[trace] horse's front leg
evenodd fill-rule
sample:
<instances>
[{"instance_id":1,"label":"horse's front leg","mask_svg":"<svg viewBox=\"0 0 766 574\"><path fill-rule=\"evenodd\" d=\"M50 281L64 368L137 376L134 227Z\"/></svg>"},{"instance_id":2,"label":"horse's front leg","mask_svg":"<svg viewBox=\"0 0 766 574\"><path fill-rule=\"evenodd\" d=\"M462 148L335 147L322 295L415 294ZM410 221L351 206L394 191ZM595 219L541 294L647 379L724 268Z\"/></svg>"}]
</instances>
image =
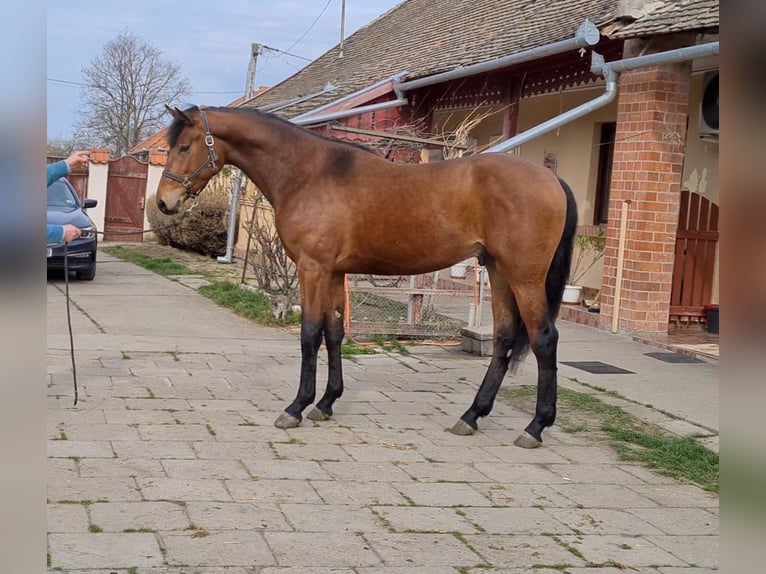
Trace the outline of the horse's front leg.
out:
<instances>
[{"instance_id":1,"label":"horse's front leg","mask_svg":"<svg viewBox=\"0 0 766 574\"><path fill-rule=\"evenodd\" d=\"M302 422L302 414L306 407L314 402L316 391L316 374L318 350L321 345L329 291L330 275L322 272L314 265L306 264L299 266L298 272L301 288L301 305L302 309L301 332L301 368L298 392L294 400L276 420L274 424L279 428L295 428Z\"/></svg>"},{"instance_id":2,"label":"horse's front leg","mask_svg":"<svg viewBox=\"0 0 766 574\"><path fill-rule=\"evenodd\" d=\"M342 370L341 347L345 335L344 322L345 301L344 274L333 275L330 286L330 306L324 320L324 338L327 349L328 361L328 380L325 392L321 399L317 402L316 406L307 416L310 420L319 421L329 420L333 413L332 407L334 403L342 394L344 389Z\"/></svg>"}]
</instances>

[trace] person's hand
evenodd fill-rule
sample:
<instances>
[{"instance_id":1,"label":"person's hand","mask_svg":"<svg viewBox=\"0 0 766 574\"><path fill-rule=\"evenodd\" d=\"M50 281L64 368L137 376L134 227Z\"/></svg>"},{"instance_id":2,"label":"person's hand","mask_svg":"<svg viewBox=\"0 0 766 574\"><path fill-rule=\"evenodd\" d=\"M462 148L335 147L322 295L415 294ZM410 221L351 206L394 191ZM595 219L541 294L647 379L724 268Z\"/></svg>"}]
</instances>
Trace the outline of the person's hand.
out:
<instances>
[{"instance_id":1,"label":"person's hand","mask_svg":"<svg viewBox=\"0 0 766 574\"><path fill-rule=\"evenodd\" d=\"M62 227L64 227L64 242L68 243L81 236L81 229L77 227L70 224L66 224Z\"/></svg>"},{"instance_id":2,"label":"person's hand","mask_svg":"<svg viewBox=\"0 0 766 574\"><path fill-rule=\"evenodd\" d=\"M66 160L71 170L78 169L84 169L88 165L89 159L89 152L85 151L76 151L71 154Z\"/></svg>"}]
</instances>

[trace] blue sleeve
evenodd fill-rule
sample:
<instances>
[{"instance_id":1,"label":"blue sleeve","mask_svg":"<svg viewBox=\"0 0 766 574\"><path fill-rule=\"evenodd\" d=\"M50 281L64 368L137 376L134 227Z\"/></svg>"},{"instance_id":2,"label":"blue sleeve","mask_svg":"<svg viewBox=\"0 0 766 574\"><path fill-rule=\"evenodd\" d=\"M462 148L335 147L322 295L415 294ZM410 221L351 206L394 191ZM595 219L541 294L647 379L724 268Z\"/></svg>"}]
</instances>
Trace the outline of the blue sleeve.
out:
<instances>
[{"instance_id":1,"label":"blue sleeve","mask_svg":"<svg viewBox=\"0 0 766 574\"><path fill-rule=\"evenodd\" d=\"M56 162L48 164L47 167L47 186L60 178L69 174L70 173L69 166L66 160L61 160Z\"/></svg>"},{"instance_id":2,"label":"blue sleeve","mask_svg":"<svg viewBox=\"0 0 766 574\"><path fill-rule=\"evenodd\" d=\"M47 224L47 245L53 245L58 244L63 242L64 238L64 227L60 225Z\"/></svg>"}]
</instances>

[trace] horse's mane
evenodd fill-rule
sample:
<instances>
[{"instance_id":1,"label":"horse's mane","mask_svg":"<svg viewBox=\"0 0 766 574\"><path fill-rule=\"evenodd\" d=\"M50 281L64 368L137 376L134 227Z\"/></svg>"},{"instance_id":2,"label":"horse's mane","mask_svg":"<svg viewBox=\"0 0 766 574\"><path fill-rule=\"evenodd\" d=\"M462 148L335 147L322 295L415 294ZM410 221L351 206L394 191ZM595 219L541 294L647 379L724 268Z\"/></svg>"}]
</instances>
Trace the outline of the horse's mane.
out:
<instances>
[{"instance_id":1,"label":"horse's mane","mask_svg":"<svg viewBox=\"0 0 766 574\"><path fill-rule=\"evenodd\" d=\"M317 133L292 123L285 119L270 113L260 111L254 108L242 107L206 107L205 110L228 113L248 115L254 115L265 120L276 123L288 129L297 130L304 134L332 143L347 146L378 155L373 149L360 143L328 137ZM170 147L174 147L177 143L181 133L186 124L183 120L174 118L168 128L167 135L167 141ZM185 113L201 111L198 105L194 105L182 111Z\"/></svg>"}]
</instances>

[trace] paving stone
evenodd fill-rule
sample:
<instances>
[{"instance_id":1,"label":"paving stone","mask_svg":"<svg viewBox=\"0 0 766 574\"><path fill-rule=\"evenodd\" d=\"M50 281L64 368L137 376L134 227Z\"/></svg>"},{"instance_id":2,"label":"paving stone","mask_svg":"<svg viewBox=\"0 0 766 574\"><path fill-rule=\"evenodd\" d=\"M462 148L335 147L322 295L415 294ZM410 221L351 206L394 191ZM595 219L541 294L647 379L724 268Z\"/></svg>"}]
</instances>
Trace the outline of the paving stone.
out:
<instances>
[{"instance_id":1,"label":"paving stone","mask_svg":"<svg viewBox=\"0 0 766 574\"><path fill-rule=\"evenodd\" d=\"M370 509L359 506L314 504L281 504L280 507L287 520L298 530L302 532L367 532L386 531L385 527Z\"/></svg>"},{"instance_id":2,"label":"paving stone","mask_svg":"<svg viewBox=\"0 0 766 574\"><path fill-rule=\"evenodd\" d=\"M553 447L546 446L542 448L534 449L524 449L514 446L488 446L483 448L497 460L502 462L519 464L522 463L541 464L556 463L566 463L570 461L553 450Z\"/></svg>"},{"instance_id":3,"label":"paving stone","mask_svg":"<svg viewBox=\"0 0 766 574\"><path fill-rule=\"evenodd\" d=\"M188 527L190 523L183 505L170 502L143 502L111 503L92 503L88 508L92 522L107 532L122 532L126 530L139 530L144 529L155 530L182 530Z\"/></svg>"},{"instance_id":4,"label":"paving stone","mask_svg":"<svg viewBox=\"0 0 766 574\"><path fill-rule=\"evenodd\" d=\"M651 537L639 537L609 534L605 535L561 536L560 540L578 551L591 563L608 565L615 563L622 565L627 569L662 565L667 566L680 566L686 564L671 553L651 541Z\"/></svg>"},{"instance_id":5,"label":"paving stone","mask_svg":"<svg viewBox=\"0 0 766 574\"><path fill-rule=\"evenodd\" d=\"M517 484L497 482L489 483L473 483L472 486L490 500L493 506L532 507L573 507L575 503L547 485Z\"/></svg>"},{"instance_id":6,"label":"paving stone","mask_svg":"<svg viewBox=\"0 0 766 574\"><path fill-rule=\"evenodd\" d=\"M155 459L189 459L196 458L196 453L189 444L181 441L163 441L155 440L153 441L113 441L111 445L118 458L131 460L140 458Z\"/></svg>"},{"instance_id":7,"label":"paving stone","mask_svg":"<svg viewBox=\"0 0 766 574\"><path fill-rule=\"evenodd\" d=\"M207 425L171 424L173 425L138 425L137 428L141 440L146 441L183 441L187 442L192 441L212 441L216 439L211 433Z\"/></svg>"},{"instance_id":8,"label":"paving stone","mask_svg":"<svg viewBox=\"0 0 766 574\"><path fill-rule=\"evenodd\" d=\"M126 424L81 424L66 424L65 431L69 440L80 441L90 440L97 436L99 440L111 441L116 440L141 440L136 429Z\"/></svg>"},{"instance_id":9,"label":"paving stone","mask_svg":"<svg viewBox=\"0 0 766 574\"><path fill-rule=\"evenodd\" d=\"M455 532L473 534L479 531L463 513L462 509L427 507L418 507L378 506L373 508L380 521L397 532L415 532L448 533Z\"/></svg>"},{"instance_id":10,"label":"paving stone","mask_svg":"<svg viewBox=\"0 0 766 574\"><path fill-rule=\"evenodd\" d=\"M464 517L484 532L491 534L537 534L541 533L562 534L571 534L572 530L560 521L556 519L554 515L539 508L523 508L510 507L506 508L470 508L464 509Z\"/></svg>"},{"instance_id":11,"label":"paving stone","mask_svg":"<svg viewBox=\"0 0 766 574\"><path fill-rule=\"evenodd\" d=\"M524 483L529 484L543 484L555 482L558 476L549 469L551 465L536 464L526 463L528 464L497 462L486 462L475 462L474 466L477 471L492 481L505 482L516 484Z\"/></svg>"},{"instance_id":12,"label":"paving stone","mask_svg":"<svg viewBox=\"0 0 766 574\"><path fill-rule=\"evenodd\" d=\"M448 463L426 462L402 462L395 465L396 469L400 469L408 476L415 479L419 482L462 482L466 483L485 482L490 482L490 479L483 474L477 471L474 465L454 462Z\"/></svg>"},{"instance_id":13,"label":"paving stone","mask_svg":"<svg viewBox=\"0 0 766 574\"><path fill-rule=\"evenodd\" d=\"M165 399L155 398L157 399L125 399L125 405L128 409L135 410L161 410L165 411L170 410L176 411L189 410L193 408L186 399L165 398Z\"/></svg>"},{"instance_id":14,"label":"paving stone","mask_svg":"<svg viewBox=\"0 0 766 574\"><path fill-rule=\"evenodd\" d=\"M246 442L218 441L202 441L191 443L192 452L200 459L223 460L237 460L250 459L254 457L264 460L276 460L277 455L271 447L267 444L259 444ZM196 458L194 456L187 458Z\"/></svg>"},{"instance_id":15,"label":"paving stone","mask_svg":"<svg viewBox=\"0 0 766 574\"><path fill-rule=\"evenodd\" d=\"M359 569L328 567L268 567L259 571L259 574L357 574L357 572L366 571L366 569Z\"/></svg>"},{"instance_id":16,"label":"paving stone","mask_svg":"<svg viewBox=\"0 0 766 574\"><path fill-rule=\"evenodd\" d=\"M343 450L349 454L355 461L362 462L389 462L393 463L406 462L425 462L428 460L414 448L416 447L403 443L383 442L372 444L353 444L343 445Z\"/></svg>"},{"instance_id":17,"label":"paving stone","mask_svg":"<svg viewBox=\"0 0 766 574\"><path fill-rule=\"evenodd\" d=\"M56 502L64 500L71 501L96 501L101 500L114 501L128 501L141 500L141 495L134 479L127 477L101 477L64 479L49 483L47 495L50 502Z\"/></svg>"},{"instance_id":18,"label":"paving stone","mask_svg":"<svg viewBox=\"0 0 766 574\"><path fill-rule=\"evenodd\" d=\"M234 501L241 502L268 503L304 503L309 504L322 502L318 495L308 481L288 480L276 480L268 479L258 480L253 479L249 480L228 480L224 482Z\"/></svg>"},{"instance_id":19,"label":"paving stone","mask_svg":"<svg viewBox=\"0 0 766 574\"><path fill-rule=\"evenodd\" d=\"M221 501L231 501L231 497L222 480L206 479L143 477L138 479L144 500L190 501L194 500Z\"/></svg>"},{"instance_id":20,"label":"paving stone","mask_svg":"<svg viewBox=\"0 0 766 574\"><path fill-rule=\"evenodd\" d=\"M102 411L108 423L113 424L126 424L130 425L141 424L151 424L156 425L175 424L175 413L161 410L130 410L124 409L110 409Z\"/></svg>"},{"instance_id":21,"label":"paving stone","mask_svg":"<svg viewBox=\"0 0 766 574\"><path fill-rule=\"evenodd\" d=\"M85 505L81 504L54 504L47 504L47 528L48 532L61 533L87 533L90 524L87 511Z\"/></svg>"},{"instance_id":22,"label":"paving stone","mask_svg":"<svg viewBox=\"0 0 766 574\"><path fill-rule=\"evenodd\" d=\"M657 502L632 490L626 486L618 485L564 484L555 484L550 486L578 505L585 508L631 508L654 507L658 506Z\"/></svg>"},{"instance_id":23,"label":"paving stone","mask_svg":"<svg viewBox=\"0 0 766 574\"><path fill-rule=\"evenodd\" d=\"M193 564L199 566L240 566L255 567L275 565L274 556L259 532L243 530L228 530L224 532L211 532L201 537L194 537L194 533L163 533L162 539L166 549L165 559L169 565L174 566Z\"/></svg>"},{"instance_id":24,"label":"paving stone","mask_svg":"<svg viewBox=\"0 0 766 574\"><path fill-rule=\"evenodd\" d=\"M355 574L413 574L412 566L379 566L377 567L363 567L355 569ZM427 566L419 566L417 569L417 574L461 574L458 569L442 565L433 567ZM304 574L314 574L308 572ZM483 569L479 572L485 572Z\"/></svg>"},{"instance_id":25,"label":"paving stone","mask_svg":"<svg viewBox=\"0 0 766 574\"><path fill-rule=\"evenodd\" d=\"M331 475L323 468L323 464L351 464L349 463L320 463L313 461L273 460L248 459L241 461L252 477L260 479L284 479L303 480L308 479L323 480L330 479Z\"/></svg>"},{"instance_id":26,"label":"paving stone","mask_svg":"<svg viewBox=\"0 0 766 574\"><path fill-rule=\"evenodd\" d=\"M660 534L662 531L648 521L637 518L644 510L656 511L665 509L641 509L619 510L596 508L581 509L557 508L550 508L545 511L553 517L570 528L574 533L593 534L614 534L637 535Z\"/></svg>"},{"instance_id":27,"label":"paving stone","mask_svg":"<svg viewBox=\"0 0 766 574\"><path fill-rule=\"evenodd\" d=\"M494 567L509 567L534 568L534 573L538 572L538 566L568 564L574 566L585 566L585 561L575 556L549 536L507 535L478 534L465 536L465 540L483 558L485 562Z\"/></svg>"},{"instance_id":28,"label":"paving stone","mask_svg":"<svg viewBox=\"0 0 766 574\"><path fill-rule=\"evenodd\" d=\"M89 457L112 458L114 454L111 443L106 441L86 440L81 441L65 440L58 440L54 441L47 441L47 457L55 457L64 458L75 457Z\"/></svg>"},{"instance_id":29,"label":"paving stone","mask_svg":"<svg viewBox=\"0 0 766 574\"><path fill-rule=\"evenodd\" d=\"M387 462L338 462L322 461L324 462L318 463L325 474L325 479L354 480L369 482L403 482L409 480L410 476L403 468L407 463L396 464ZM415 463L418 464L428 464L426 463Z\"/></svg>"},{"instance_id":30,"label":"paving stone","mask_svg":"<svg viewBox=\"0 0 766 574\"><path fill-rule=\"evenodd\" d=\"M390 484L385 482L377 483L334 480L332 481L310 481L313 487L319 495L324 503L329 504L352 505L366 506L371 505L407 505L408 503L401 493Z\"/></svg>"},{"instance_id":31,"label":"paving stone","mask_svg":"<svg viewBox=\"0 0 766 574\"><path fill-rule=\"evenodd\" d=\"M411 483L395 483L394 485L412 504L420 506L439 506L443 507L466 506L491 506L492 502L468 484L456 483Z\"/></svg>"},{"instance_id":32,"label":"paving stone","mask_svg":"<svg viewBox=\"0 0 766 574\"><path fill-rule=\"evenodd\" d=\"M355 567L377 565L381 563L379 558L362 536L352 533L326 532L319 536L315 533L296 532L290 533L266 532L264 536L279 565L284 566L299 566L304 567L308 564L318 567Z\"/></svg>"},{"instance_id":33,"label":"paving stone","mask_svg":"<svg viewBox=\"0 0 766 574\"><path fill-rule=\"evenodd\" d=\"M146 458L134 459L110 458L112 459L96 459L87 458L79 460L79 476L84 477L119 477L158 476L163 477L167 475L159 459L158 460Z\"/></svg>"},{"instance_id":34,"label":"paving stone","mask_svg":"<svg viewBox=\"0 0 766 574\"><path fill-rule=\"evenodd\" d=\"M708 535L719 534L719 516L701 508L643 508L643 509L630 509L631 514L654 526L663 533L670 535Z\"/></svg>"},{"instance_id":35,"label":"paving stone","mask_svg":"<svg viewBox=\"0 0 766 574\"><path fill-rule=\"evenodd\" d=\"M196 459L192 460L176 459L163 460L162 463L168 477L180 479L251 479L250 474L241 462L233 460L222 460Z\"/></svg>"},{"instance_id":36,"label":"paving stone","mask_svg":"<svg viewBox=\"0 0 766 574\"><path fill-rule=\"evenodd\" d=\"M556 479L545 482L553 483L554 482L576 484L628 484L630 483L641 484L641 480L619 468L606 464L552 464L546 465L546 469L550 471L556 475Z\"/></svg>"},{"instance_id":37,"label":"paving stone","mask_svg":"<svg viewBox=\"0 0 766 574\"><path fill-rule=\"evenodd\" d=\"M719 564L719 539L718 535L696 536L663 536L647 536L646 539L686 563L705 568L717 568ZM676 565L671 562L665 562L665 565Z\"/></svg>"},{"instance_id":38,"label":"paving stone","mask_svg":"<svg viewBox=\"0 0 766 574\"><path fill-rule=\"evenodd\" d=\"M676 483L665 485L641 485L631 486L632 490L654 501L658 504L665 507L690 507L695 506L704 508L708 507L716 509L719 505L719 498L716 494L704 491L698 487L693 485L681 484Z\"/></svg>"},{"instance_id":39,"label":"paving stone","mask_svg":"<svg viewBox=\"0 0 766 574\"><path fill-rule=\"evenodd\" d=\"M163 557L157 539L153 533L144 533L116 534L111 533L83 534L53 533L48 535L48 544L51 557L51 568L68 569L104 568L111 569L159 566L163 565Z\"/></svg>"},{"instance_id":40,"label":"paving stone","mask_svg":"<svg viewBox=\"0 0 766 574\"><path fill-rule=\"evenodd\" d=\"M341 446L332 444L312 444L272 443L273 449L280 457L293 460L334 461L349 461L353 458Z\"/></svg>"},{"instance_id":41,"label":"paving stone","mask_svg":"<svg viewBox=\"0 0 766 574\"><path fill-rule=\"evenodd\" d=\"M429 566L460 567L473 566L483 560L463 542L451 534L411 533L371 533L365 535L365 538L387 566L409 567L414 572L419 572L420 568Z\"/></svg>"},{"instance_id":42,"label":"paving stone","mask_svg":"<svg viewBox=\"0 0 766 574\"><path fill-rule=\"evenodd\" d=\"M287 522L283 514L276 504L252 502L197 502L189 501L186 506L188 515L194 525L211 531L222 530L257 530L280 531L294 531L293 527Z\"/></svg>"}]
</instances>

